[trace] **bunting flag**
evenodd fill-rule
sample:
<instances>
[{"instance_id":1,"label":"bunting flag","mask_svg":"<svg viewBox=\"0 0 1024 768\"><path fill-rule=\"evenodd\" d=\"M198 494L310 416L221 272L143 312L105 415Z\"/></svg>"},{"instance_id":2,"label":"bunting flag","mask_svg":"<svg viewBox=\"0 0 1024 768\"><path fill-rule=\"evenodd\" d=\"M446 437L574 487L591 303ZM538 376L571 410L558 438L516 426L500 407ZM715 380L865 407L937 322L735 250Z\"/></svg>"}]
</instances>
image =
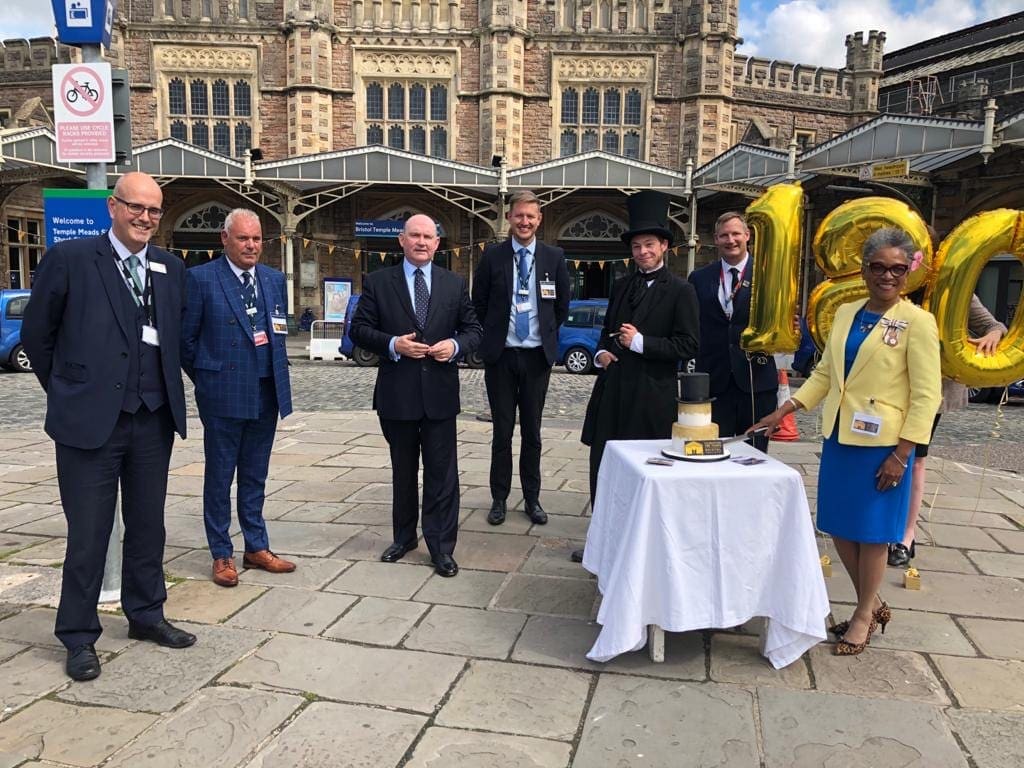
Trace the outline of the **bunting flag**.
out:
<instances>
[{"instance_id":1,"label":"bunting flag","mask_svg":"<svg viewBox=\"0 0 1024 768\"><path fill-rule=\"evenodd\" d=\"M310 239L306 238L302 238L303 249L308 247L310 242L311 242Z\"/></svg>"},{"instance_id":2,"label":"bunting flag","mask_svg":"<svg viewBox=\"0 0 1024 768\"><path fill-rule=\"evenodd\" d=\"M386 256L386 252L382 251L378 253L381 262L383 263L385 260Z\"/></svg>"},{"instance_id":3,"label":"bunting flag","mask_svg":"<svg viewBox=\"0 0 1024 768\"><path fill-rule=\"evenodd\" d=\"M189 251L189 249L182 249L181 254L182 252L182 258L187 258Z\"/></svg>"},{"instance_id":4,"label":"bunting flag","mask_svg":"<svg viewBox=\"0 0 1024 768\"><path fill-rule=\"evenodd\" d=\"M208 259L212 259L214 254L214 250L212 249L208 249L207 251Z\"/></svg>"},{"instance_id":5,"label":"bunting flag","mask_svg":"<svg viewBox=\"0 0 1024 768\"><path fill-rule=\"evenodd\" d=\"M328 255L333 255L334 251L337 247L333 244L329 244L328 247Z\"/></svg>"},{"instance_id":6,"label":"bunting flag","mask_svg":"<svg viewBox=\"0 0 1024 768\"><path fill-rule=\"evenodd\" d=\"M280 242L283 246L286 243L287 239L287 235L283 234L282 233L279 237Z\"/></svg>"},{"instance_id":7,"label":"bunting flag","mask_svg":"<svg viewBox=\"0 0 1024 768\"><path fill-rule=\"evenodd\" d=\"M573 261L574 267L578 270L580 266L581 261L577 259Z\"/></svg>"},{"instance_id":8,"label":"bunting flag","mask_svg":"<svg viewBox=\"0 0 1024 768\"><path fill-rule=\"evenodd\" d=\"M600 269L604 270L605 266L605 261L601 260L603 261L598 261L598 266L599 264Z\"/></svg>"},{"instance_id":9,"label":"bunting flag","mask_svg":"<svg viewBox=\"0 0 1024 768\"><path fill-rule=\"evenodd\" d=\"M622 260L624 266L628 267L629 263L629 259L627 258Z\"/></svg>"},{"instance_id":10,"label":"bunting flag","mask_svg":"<svg viewBox=\"0 0 1024 768\"><path fill-rule=\"evenodd\" d=\"M357 260L361 258L362 253L361 249L355 249L354 251L354 255Z\"/></svg>"}]
</instances>

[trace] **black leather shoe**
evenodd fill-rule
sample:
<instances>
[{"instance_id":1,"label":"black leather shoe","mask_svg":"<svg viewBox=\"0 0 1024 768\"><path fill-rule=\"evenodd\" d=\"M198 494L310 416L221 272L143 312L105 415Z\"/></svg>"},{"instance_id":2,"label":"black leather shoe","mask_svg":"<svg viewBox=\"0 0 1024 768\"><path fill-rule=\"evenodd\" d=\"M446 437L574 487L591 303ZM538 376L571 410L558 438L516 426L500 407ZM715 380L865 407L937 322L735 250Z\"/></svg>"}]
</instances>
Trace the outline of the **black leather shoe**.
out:
<instances>
[{"instance_id":1,"label":"black leather shoe","mask_svg":"<svg viewBox=\"0 0 1024 768\"><path fill-rule=\"evenodd\" d=\"M128 634L131 639L150 641L164 647L173 648L183 648L191 646L196 642L196 636L174 626L165 620L161 621L153 625L142 625L129 621L129 629Z\"/></svg>"},{"instance_id":2,"label":"black leather shoe","mask_svg":"<svg viewBox=\"0 0 1024 768\"><path fill-rule=\"evenodd\" d=\"M507 508L506 501L504 500L494 500L487 517L487 522L492 525L500 525L505 521Z\"/></svg>"},{"instance_id":3,"label":"black leather shoe","mask_svg":"<svg viewBox=\"0 0 1024 768\"><path fill-rule=\"evenodd\" d=\"M92 644L86 644L67 651L66 672L69 677L76 681L85 681L97 678L100 674L101 669L99 660Z\"/></svg>"},{"instance_id":4,"label":"black leather shoe","mask_svg":"<svg viewBox=\"0 0 1024 768\"><path fill-rule=\"evenodd\" d=\"M584 556L584 549L577 549L572 551L570 558L572 562L582 563Z\"/></svg>"},{"instance_id":5,"label":"black leather shoe","mask_svg":"<svg viewBox=\"0 0 1024 768\"><path fill-rule=\"evenodd\" d=\"M889 566L901 567L909 565L914 553L914 542L909 549L901 543L897 543L889 546L887 561Z\"/></svg>"},{"instance_id":6,"label":"black leather shoe","mask_svg":"<svg viewBox=\"0 0 1024 768\"><path fill-rule=\"evenodd\" d=\"M417 549L418 544L415 542L410 545L395 543L391 544L381 555L381 561L389 563L396 562L402 558L410 551Z\"/></svg>"},{"instance_id":7,"label":"black leather shoe","mask_svg":"<svg viewBox=\"0 0 1024 768\"><path fill-rule=\"evenodd\" d=\"M548 517L546 513L538 502L526 502L524 506L525 508L525 513L535 525L545 525L548 521Z\"/></svg>"},{"instance_id":8,"label":"black leather shoe","mask_svg":"<svg viewBox=\"0 0 1024 768\"><path fill-rule=\"evenodd\" d=\"M435 570L441 577L454 577L458 572L458 566L452 556L447 554L442 554L434 557L433 560L435 566Z\"/></svg>"}]
</instances>

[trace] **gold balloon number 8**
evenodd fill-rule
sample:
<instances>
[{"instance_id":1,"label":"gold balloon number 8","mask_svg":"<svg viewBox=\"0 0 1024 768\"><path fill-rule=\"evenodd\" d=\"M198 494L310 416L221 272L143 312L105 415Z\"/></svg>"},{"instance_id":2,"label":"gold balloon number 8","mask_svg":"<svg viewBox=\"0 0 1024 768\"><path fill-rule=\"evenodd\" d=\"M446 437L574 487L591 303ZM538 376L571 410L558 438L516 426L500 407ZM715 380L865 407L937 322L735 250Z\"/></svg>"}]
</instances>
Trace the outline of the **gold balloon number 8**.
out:
<instances>
[{"instance_id":1,"label":"gold balloon number 8","mask_svg":"<svg viewBox=\"0 0 1024 768\"><path fill-rule=\"evenodd\" d=\"M867 297L867 289L861 274L861 252L865 239L877 229L896 226L906 231L924 255L920 267L908 277L906 293L925 287L924 307L935 315L940 337L942 374L973 387L1001 386L1024 377L1024 311L1017 311L1007 334L991 356L982 356L968 341L967 320L971 298L981 272L992 256L1010 253L1024 263L1024 212L1004 209L981 213L959 224L934 253L924 220L906 204L889 198L867 197L845 203L829 213L817 230L812 245L817 265L828 278L813 290L808 300L807 323L817 348L824 348L837 308L844 303ZM745 350L769 353L792 351L799 343L792 331L792 319L798 308L797 286L802 225L801 187L795 183L774 186L748 207L748 220L754 230L754 274L750 324L740 337Z\"/></svg>"}]
</instances>

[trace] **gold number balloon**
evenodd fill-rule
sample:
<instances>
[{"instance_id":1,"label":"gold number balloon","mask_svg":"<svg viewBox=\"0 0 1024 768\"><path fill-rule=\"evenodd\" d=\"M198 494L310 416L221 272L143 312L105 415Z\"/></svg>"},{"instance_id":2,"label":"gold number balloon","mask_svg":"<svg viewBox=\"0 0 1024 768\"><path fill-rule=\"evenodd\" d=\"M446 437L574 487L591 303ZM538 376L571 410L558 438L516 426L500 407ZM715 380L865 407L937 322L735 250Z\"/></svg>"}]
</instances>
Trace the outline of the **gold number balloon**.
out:
<instances>
[{"instance_id":1,"label":"gold number balloon","mask_svg":"<svg viewBox=\"0 0 1024 768\"><path fill-rule=\"evenodd\" d=\"M842 204L827 215L817 230L812 246L816 262L827 278L813 290L808 300L807 321L810 332L817 347L822 350L829 334L836 309L842 304L867 297L867 289L861 273L861 257L864 241L877 230L886 227L897 227L905 231L918 246L924 256L921 267L909 274L905 293L910 293L924 285L928 278L928 268L932 260L932 245L925 223L917 213L902 201L881 197L865 197Z\"/></svg>"},{"instance_id":2,"label":"gold number balloon","mask_svg":"<svg viewBox=\"0 0 1024 768\"><path fill-rule=\"evenodd\" d=\"M1001 209L979 214L959 224L942 243L937 256L935 277L926 294L925 307L935 315L941 341L942 374L971 386L987 387L1000 386L1024 377L1024 312L1018 310L1008 332L991 356L980 355L968 340L967 319L974 288L987 261L996 254L1011 253L1024 262L1024 212Z\"/></svg>"},{"instance_id":3,"label":"gold number balloon","mask_svg":"<svg viewBox=\"0 0 1024 768\"><path fill-rule=\"evenodd\" d=\"M751 296L749 325L741 334L740 344L745 351L770 354L795 351L799 345L799 332L794 327L793 318L798 312L798 283L801 233L803 218L803 191L799 184L781 184L772 187L746 209L746 221L753 230L753 267L752 284L756 287Z\"/></svg>"}]
</instances>

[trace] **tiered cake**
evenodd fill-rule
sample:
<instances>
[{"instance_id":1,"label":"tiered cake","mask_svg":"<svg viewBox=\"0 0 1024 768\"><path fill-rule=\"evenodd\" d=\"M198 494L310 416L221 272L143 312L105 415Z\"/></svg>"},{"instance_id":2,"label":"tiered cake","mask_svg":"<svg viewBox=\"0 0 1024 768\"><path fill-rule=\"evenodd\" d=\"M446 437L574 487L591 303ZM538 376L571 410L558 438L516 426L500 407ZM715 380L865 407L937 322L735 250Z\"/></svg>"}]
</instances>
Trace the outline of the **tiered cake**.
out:
<instances>
[{"instance_id":1,"label":"tiered cake","mask_svg":"<svg viewBox=\"0 0 1024 768\"><path fill-rule=\"evenodd\" d=\"M680 373L679 380L680 396L678 400L677 422L672 425L671 449L674 453L690 456L721 456L723 452L722 443L719 439L719 428L712 420L712 400L709 396L710 380L708 373Z\"/></svg>"}]
</instances>

